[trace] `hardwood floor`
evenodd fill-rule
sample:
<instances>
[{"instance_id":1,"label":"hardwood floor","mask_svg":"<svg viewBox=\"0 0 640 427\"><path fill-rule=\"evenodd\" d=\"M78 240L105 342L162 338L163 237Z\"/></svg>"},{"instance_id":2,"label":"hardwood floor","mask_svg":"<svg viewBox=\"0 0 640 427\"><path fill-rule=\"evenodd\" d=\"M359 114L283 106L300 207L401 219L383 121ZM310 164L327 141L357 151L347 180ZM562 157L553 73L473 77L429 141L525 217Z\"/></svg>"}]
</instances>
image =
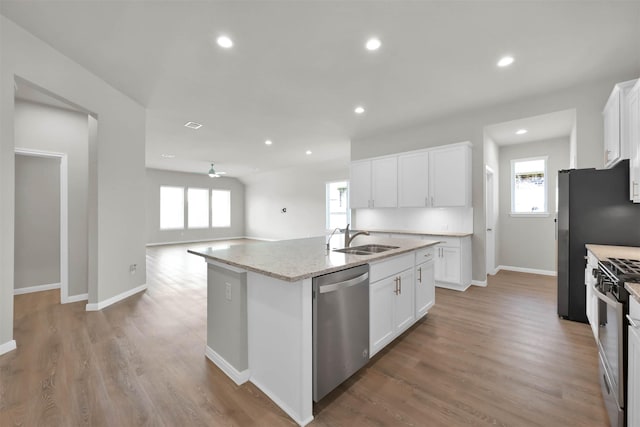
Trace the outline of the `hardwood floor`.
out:
<instances>
[{"instance_id":1,"label":"hardwood floor","mask_svg":"<svg viewBox=\"0 0 640 427\"><path fill-rule=\"evenodd\" d=\"M201 258L186 253L186 248L206 245L191 244L149 248L147 252L147 291L98 312L85 312L85 302L60 305L58 290L15 296L15 333L18 349L0 357L0 426L289 426L296 425L258 389L249 383L238 387L204 356L206 329L206 266ZM314 426L608 426L598 380L596 347L588 325L559 320L555 311L555 278L503 271L489 280L488 288L473 287L462 293L437 288L435 306L427 316L374 358L369 364L314 407Z\"/></svg>"}]
</instances>

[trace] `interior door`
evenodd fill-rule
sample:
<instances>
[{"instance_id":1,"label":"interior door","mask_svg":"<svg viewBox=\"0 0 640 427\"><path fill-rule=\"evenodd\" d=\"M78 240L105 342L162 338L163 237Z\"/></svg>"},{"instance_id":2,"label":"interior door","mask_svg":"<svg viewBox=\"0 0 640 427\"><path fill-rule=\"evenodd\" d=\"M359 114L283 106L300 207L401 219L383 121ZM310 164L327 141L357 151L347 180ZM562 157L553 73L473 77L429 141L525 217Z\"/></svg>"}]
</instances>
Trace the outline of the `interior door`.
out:
<instances>
[{"instance_id":1,"label":"interior door","mask_svg":"<svg viewBox=\"0 0 640 427\"><path fill-rule=\"evenodd\" d=\"M486 272L489 276L495 274L495 236L494 191L494 172L488 167L486 167L486 248Z\"/></svg>"}]
</instances>

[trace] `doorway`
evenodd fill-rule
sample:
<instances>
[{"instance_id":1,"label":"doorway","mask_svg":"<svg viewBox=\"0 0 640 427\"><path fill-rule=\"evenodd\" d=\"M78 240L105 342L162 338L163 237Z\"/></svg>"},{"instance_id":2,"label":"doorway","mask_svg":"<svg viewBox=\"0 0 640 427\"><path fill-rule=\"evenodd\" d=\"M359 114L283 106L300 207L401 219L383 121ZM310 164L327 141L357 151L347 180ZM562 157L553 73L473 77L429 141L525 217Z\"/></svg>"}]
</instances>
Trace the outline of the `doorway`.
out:
<instances>
[{"instance_id":1,"label":"doorway","mask_svg":"<svg viewBox=\"0 0 640 427\"><path fill-rule=\"evenodd\" d=\"M67 154L20 148L16 148L16 208L14 284L14 294L25 293L60 288L60 303L69 303L68 276L68 164ZM47 251L53 259L59 260L59 266L39 264L37 269L32 267L48 254L38 251ZM49 198L55 191L56 201ZM52 277L58 278L58 281L51 281ZM52 207L56 212L51 215ZM52 216L56 219L52 224Z\"/></svg>"}]
</instances>

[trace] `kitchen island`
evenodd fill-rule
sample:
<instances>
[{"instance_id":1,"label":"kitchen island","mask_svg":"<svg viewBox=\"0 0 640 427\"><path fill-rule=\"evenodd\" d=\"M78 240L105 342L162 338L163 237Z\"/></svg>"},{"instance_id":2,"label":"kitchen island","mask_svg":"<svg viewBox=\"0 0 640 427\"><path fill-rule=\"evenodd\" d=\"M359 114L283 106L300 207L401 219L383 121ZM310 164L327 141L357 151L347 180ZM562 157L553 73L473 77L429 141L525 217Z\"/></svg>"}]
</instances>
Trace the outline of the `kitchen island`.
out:
<instances>
[{"instance_id":1,"label":"kitchen island","mask_svg":"<svg viewBox=\"0 0 640 427\"><path fill-rule=\"evenodd\" d=\"M206 356L239 385L250 380L300 425L305 425L313 420L312 293L312 278L366 264L370 265L371 294L370 331L372 355L387 344L423 316L433 303L433 299L421 304L414 300L413 283L424 286L427 273L422 271L424 262L432 260L435 241L411 239L393 239L359 235L350 247L368 244L386 245L396 247L383 252L361 255L336 252L345 246L341 235L335 235L327 248L328 237L320 237L272 242L261 242L218 249L210 247L188 250L193 254L204 257L208 267L207 336ZM403 273L412 286L403 298L410 296L410 315L395 324L393 313L382 312L389 304L376 302L393 296L393 290L387 291L386 282L397 273ZM430 295L418 289L415 295Z\"/></svg>"}]
</instances>

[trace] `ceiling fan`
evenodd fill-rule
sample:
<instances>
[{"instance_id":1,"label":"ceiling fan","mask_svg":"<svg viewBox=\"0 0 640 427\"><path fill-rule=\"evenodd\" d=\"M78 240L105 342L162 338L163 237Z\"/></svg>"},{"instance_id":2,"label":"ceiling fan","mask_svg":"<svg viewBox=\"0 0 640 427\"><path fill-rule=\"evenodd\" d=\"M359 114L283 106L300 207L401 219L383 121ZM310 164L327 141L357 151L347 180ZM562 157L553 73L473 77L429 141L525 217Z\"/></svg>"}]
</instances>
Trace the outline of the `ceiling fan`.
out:
<instances>
[{"instance_id":1,"label":"ceiling fan","mask_svg":"<svg viewBox=\"0 0 640 427\"><path fill-rule=\"evenodd\" d=\"M212 161L211 166L211 167L208 172L208 176L212 178L217 178L223 175L226 175L226 172L221 171L219 172L216 171L214 167L214 163Z\"/></svg>"}]
</instances>

